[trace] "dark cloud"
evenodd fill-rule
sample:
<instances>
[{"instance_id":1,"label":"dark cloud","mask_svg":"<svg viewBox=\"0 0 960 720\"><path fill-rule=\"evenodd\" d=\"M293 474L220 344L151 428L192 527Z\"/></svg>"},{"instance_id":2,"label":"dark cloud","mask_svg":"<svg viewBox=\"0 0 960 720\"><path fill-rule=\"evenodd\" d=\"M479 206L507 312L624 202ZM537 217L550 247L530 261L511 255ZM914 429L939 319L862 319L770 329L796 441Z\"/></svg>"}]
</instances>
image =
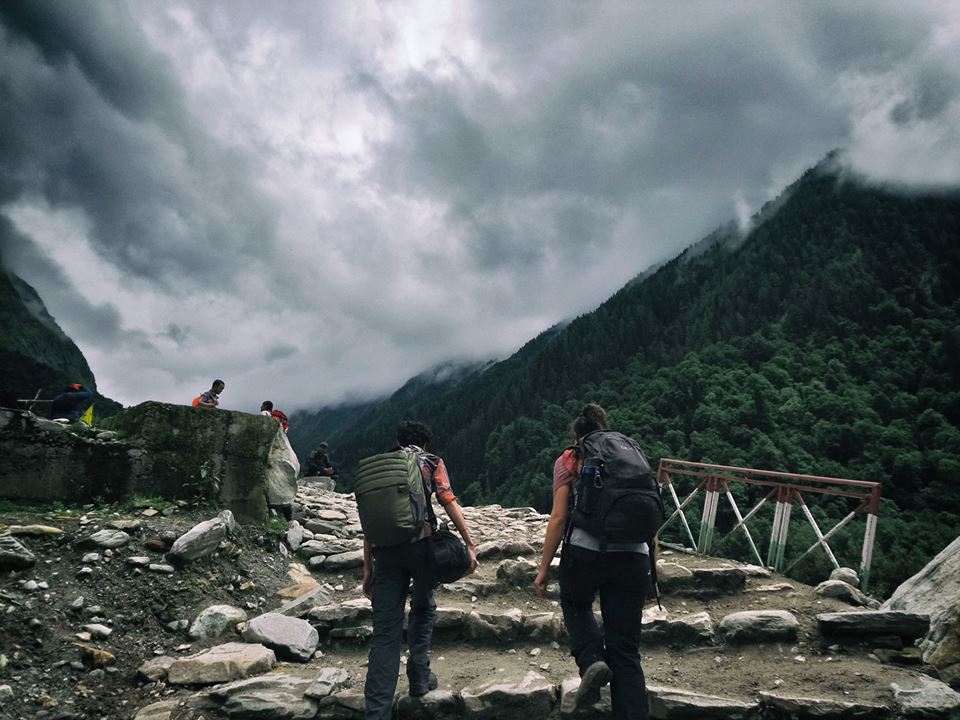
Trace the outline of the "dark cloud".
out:
<instances>
[{"instance_id":1,"label":"dark cloud","mask_svg":"<svg viewBox=\"0 0 960 720\"><path fill-rule=\"evenodd\" d=\"M127 272L168 288L194 284L230 285L231 267L244 262L244 255L260 255L272 242L272 211L249 186L254 171L250 159L217 146L194 124L184 106L184 98L166 58L152 51L125 4L95 5L13 2L0 5L0 44L5 62L0 70L0 105L7 109L0 138L0 190L7 201L40 197L55 207L82 209L92 224L91 238L98 250Z\"/></svg>"},{"instance_id":2,"label":"dark cloud","mask_svg":"<svg viewBox=\"0 0 960 720\"><path fill-rule=\"evenodd\" d=\"M792 4L698 0L680 6L627 3L474 3L466 5L286 2L266 9L260 1L56 3L0 3L0 213L16 236L4 251L88 354L102 386L128 401L142 399L145 387L162 398L182 401L218 374L229 378L226 406L254 407L264 386L283 407L384 392L443 359L503 356L543 329L593 307L651 264L664 260L735 215L743 220L832 148L846 147L848 162L870 177L913 183L957 183L960 164L960 72L956 64L960 17L942 3Z\"/></svg>"}]
</instances>

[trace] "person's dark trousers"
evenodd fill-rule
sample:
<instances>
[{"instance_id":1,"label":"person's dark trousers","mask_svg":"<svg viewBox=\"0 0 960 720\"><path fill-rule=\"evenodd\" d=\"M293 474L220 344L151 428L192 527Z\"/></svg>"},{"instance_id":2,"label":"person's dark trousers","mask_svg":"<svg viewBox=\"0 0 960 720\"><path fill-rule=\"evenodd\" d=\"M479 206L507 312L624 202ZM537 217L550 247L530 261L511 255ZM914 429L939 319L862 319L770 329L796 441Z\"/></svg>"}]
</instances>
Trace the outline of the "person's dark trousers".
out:
<instances>
[{"instance_id":1,"label":"person's dark trousers","mask_svg":"<svg viewBox=\"0 0 960 720\"><path fill-rule=\"evenodd\" d=\"M373 633L369 649L367 675L364 689L365 703L365 720L390 720L399 671L403 629L403 619L409 584L413 580L413 592L407 635L409 654L406 670L410 688L414 693L421 694L426 691L430 672L429 653L436 613L432 590L432 579L429 569L428 540L396 546L374 548L374 565L372 606L373 612Z\"/></svg>"},{"instance_id":2,"label":"person's dark trousers","mask_svg":"<svg viewBox=\"0 0 960 720\"><path fill-rule=\"evenodd\" d=\"M642 611L650 573L648 556L629 552L596 552L566 544L561 555L560 572L561 606L566 627L571 638L571 650L581 674L594 662L605 659L612 672L611 689L612 716L614 720L647 720L649 713L647 693L639 653ZM593 611L593 602L598 593L603 624L602 630L596 621Z\"/></svg>"}]
</instances>

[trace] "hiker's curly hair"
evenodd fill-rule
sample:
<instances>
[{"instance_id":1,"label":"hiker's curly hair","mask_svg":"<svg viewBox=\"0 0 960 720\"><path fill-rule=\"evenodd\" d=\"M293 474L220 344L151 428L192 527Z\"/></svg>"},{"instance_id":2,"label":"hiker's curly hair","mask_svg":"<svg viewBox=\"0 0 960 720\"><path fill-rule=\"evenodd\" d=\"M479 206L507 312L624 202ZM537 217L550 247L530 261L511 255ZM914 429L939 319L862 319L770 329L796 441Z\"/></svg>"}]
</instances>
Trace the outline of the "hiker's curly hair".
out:
<instances>
[{"instance_id":1,"label":"hiker's curly hair","mask_svg":"<svg viewBox=\"0 0 960 720\"><path fill-rule=\"evenodd\" d=\"M583 407L579 414L574 420L572 424L572 431L575 438L578 439L591 432L608 429L607 418L605 410L597 404L593 403L589 403Z\"/></svg>"},{"instance_id":2,"label":"hiker's curly hair","mask_svg":"<svg viewBox=\"0 0 960 720\"><path fill-rule=\"evenodd\" d=\"M428 444L431 438L431 430L423 423L418 421L404 420L399 425L397 431L397 442L402 447L410 445L415 445L422 448Z\"/></svg>"}]
</instances>

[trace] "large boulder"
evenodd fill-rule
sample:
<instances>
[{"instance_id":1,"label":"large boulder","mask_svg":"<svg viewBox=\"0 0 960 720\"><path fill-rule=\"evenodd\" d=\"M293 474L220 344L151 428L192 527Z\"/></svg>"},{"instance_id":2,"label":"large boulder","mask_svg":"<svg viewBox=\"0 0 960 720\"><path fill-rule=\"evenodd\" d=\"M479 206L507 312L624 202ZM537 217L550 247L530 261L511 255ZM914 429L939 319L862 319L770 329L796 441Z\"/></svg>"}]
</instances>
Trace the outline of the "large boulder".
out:
<instances>
[{"instance_id":1,"label":"large boulder","mask_svg":"<svg viewBox=\"0 0 960 720\"><path fill-rule=\"evenodd\" d=\"M300 469L300 464L285 432L276 432L268 453L266 469L265 473L268 504L272 506L291 506L295 500L297 489L297 480Z\"/></svg>"},{"instance_id":2,"label":"large boulder","mask_svg":"<svg viewBox=\"0 0 960 720\"><path fill-rule=\"evenodd\" d=\"M100 429L65 428L24 411L0 409L0 499L86 503L99 498L111 503L138 495L174 499L204 499L231 510L241 522L265 521L269 505L290 505L295 493L299 464L279 423L265 416L225 410L210 410L148 401L103 420Z\"/></svg>"},{"instance_id":3,"label":"large boulder","mask_svg":"<svg viewBox=\"0 0 960 720\"><path fill-rule=\"evenodd\" d=\"M882 609L924 614L930 616L930 628L920 644L923 654L923 660L937 669L944 680L955 687L960 687L960 537L958 537L926 565L922 570L899 586L888 600L883 604Z\"/></svg>"},{"instance_id":4,"label":"large boulder","mask_svg":"<svg viewBox=\"0 0 960 720\"><path fill-rule=\"evenodd\" d=\"M277 665L277 660L273 651L259 644L250 644L233 642L203 650L193 655L177 659L169 667L167 679L168 683L174 685L210 685L228 682L267 672Z\"/></svg>"},{"instance_id":5,"label":"large boulder","mask_svg":"<svg viewBox=\"0 0 960 720\"><path fill-rule=\"evenodd\" d=\"M175 540L168 554L171 559L180 562L189 562L213 554L218 548L220 543L235 526L232 514L229 510L224 510L216 517L197 524L184 534Z\"/></svg>"},{"instance_id":6,"label":"large boulder","mask_svg":"<svg viewBox=\"0 0 960 720\"><path fill-rule=\"evenodd\" d=\"M32 552L15 538L11 536L4 536L0 535L0 572L11 570L21 570L29 568L36 564L36 557Z\"/></svg>"},{"instance_id":7,"label":"large boulder","mask_svg":"<svg viewBox=\"0 0 960 720\"><path fill-rule=\"evenodd\" d=\"M243 638L248 642L260 643L274 650L279 658L298 662L308 662L315 650L319 641L318 631L307 621L286 616L274 611L254 618L247 623L242 633Z\"/></svg>"}]
</instances>

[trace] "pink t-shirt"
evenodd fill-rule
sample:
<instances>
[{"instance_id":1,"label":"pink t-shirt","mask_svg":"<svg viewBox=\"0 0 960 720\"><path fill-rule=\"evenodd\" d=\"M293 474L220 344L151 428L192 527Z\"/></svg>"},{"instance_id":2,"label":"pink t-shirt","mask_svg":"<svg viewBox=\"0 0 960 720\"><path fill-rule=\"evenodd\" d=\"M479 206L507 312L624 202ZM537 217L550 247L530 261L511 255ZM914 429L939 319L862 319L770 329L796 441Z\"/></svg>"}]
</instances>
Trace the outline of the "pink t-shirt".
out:
<instances>
[{"instance_id":1,"label":"pink t-shirt","mask_svg":"<svg viewBox=\"0 0 960 720\"><path fill-rule=\"evenodd\" d=\"M553 471L553 492L555 493L558 488L564 485L571 485L578 475L580 462L576 457L573 449L567 449L556 460Z\"/></svg>"}]
</instances>

